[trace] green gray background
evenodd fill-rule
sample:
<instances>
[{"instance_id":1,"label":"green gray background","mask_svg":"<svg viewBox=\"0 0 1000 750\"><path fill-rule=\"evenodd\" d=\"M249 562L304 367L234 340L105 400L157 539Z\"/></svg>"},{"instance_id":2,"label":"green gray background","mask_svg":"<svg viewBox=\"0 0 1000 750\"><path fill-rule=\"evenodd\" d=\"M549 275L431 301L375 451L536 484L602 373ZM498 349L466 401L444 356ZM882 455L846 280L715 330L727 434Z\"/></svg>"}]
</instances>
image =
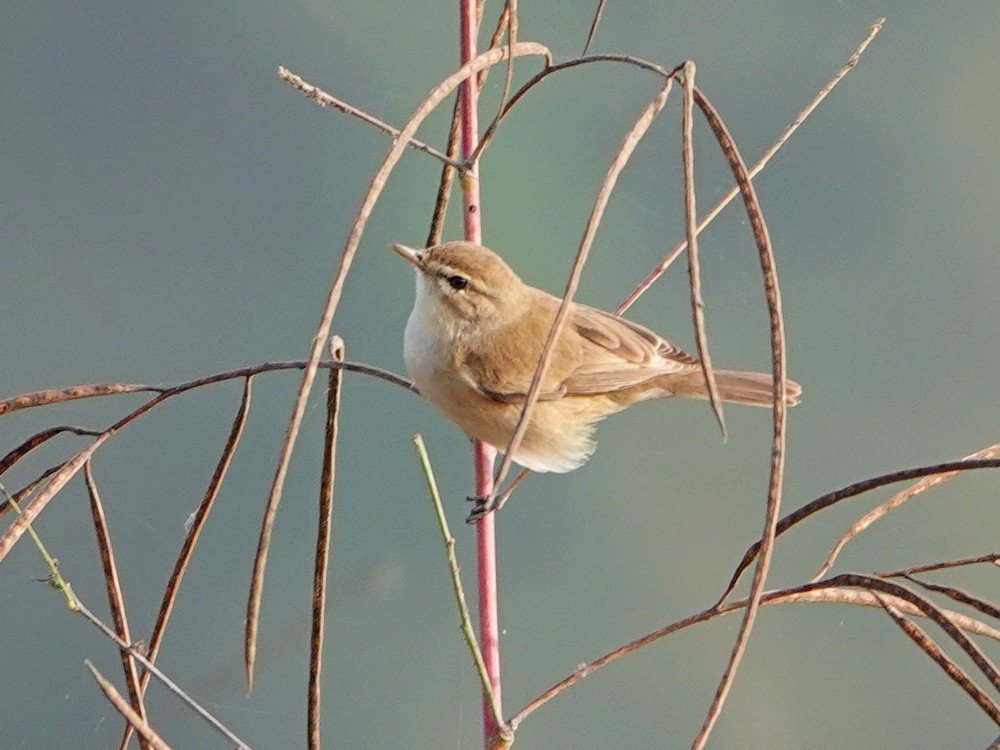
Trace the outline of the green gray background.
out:
<instances>
[{"instance_id":1,"label":"green gray background","mask_svg":"<svg viewBox=\"0 0 1000 750\"><path fill-rule=\"evenodd\" d=\"M0 26L0 202L2 289L0 390L4 395L93 381L171 383L262 361L304 357L351 221L389 139L357 121L316 107L276 78L279 63L391 123L402 124L428 90L457 65L457 19L453 3L292 2L279 3L9 3ZM1000 5L988 2L609 3L594 49L637 54L669 66L690 57L749 160L754 160L844 61L879 15L889 20L867 56L756 182L778 255L788 325L790 373L805 385L805 403L791 414L786 508L868 475L962 456L998 440L1000 225L997 143ZM505 704L510 712L587 660L712 602L762 523L770 423L765 410L728 409L731 440L724 446L705 403L659 403L632 410L601 427L598 455L571 476L533 478L505 510L499 523ZM473 534L461 521L472 476L466 440L425 403L386 383L352 376L345 385L323 720L326 744L344 748L472 748L480 744L477 682L460 636L439 539L410 439L423 432L442 483L467 584L473 586ZM257 689L246 699L241 668L243 607L260 515L299 377L283 373L258 378L247 432L189 574L161 658L162 666L257 749L303 745L308 617L323 398L314 392L277 525L265 595ZM764 610L711 747L724 748L985 747L997 730L880 612L833 605L796 605ZM485 236L531 283L560 291L602 176L621 137L659 85L654 77L620 66L593 66L564 74L528 97L506 124L482 163ZM115 537L135 637L146 637L186 520L204 490L237 406L238 384L230 383L177 398L113 439L93 463ZM1 747L112 748L121 726L82 664L87 657L118 680L115 651L44 585L38 553L24 540L0 569ZM685 747L701 723L736 630L734 618L680 633L587 679L529 719L517 735L520 748ZM390 240L420 245L426 233L439 165L425 154L409 153L393 178L363 240L334 328L346 338L350 357L402 372L401 334L412 300L412 272L385 248ZM624 174L587 266L579 298L613 308L683 234L677 95ZM871 571L996 549L996 479L986 472L957 480L882 522L846 549L839 569ZM745 219L733 208L702 236L708 323L716 366L768 368L767 324L754 250ZM80 595L102 616L106 609L82 482L73 481L37 525ZM828 512L781 540L771 582L787 585L807 578L844 527L888 491ZM581 51L593 3L521 2L521 38L547 42L560 60ZM0 451L53 424L105 425L141 400L121 397L15 413L0 422ZM693 347L684 270L680 264L629 313L687 348ZM150 697L151 719L175 749L226 745L156 686ZM707 209L731 180L705 126L698 125L699 199ZM3 479L13 489L82 444L63 437ZM945 579L997 598L996 574L981 570ZM420 131L429 142L444 143L443 114ZM483 110L493 113L503 76L492 77Z\"/></svg>"}]
</instances>

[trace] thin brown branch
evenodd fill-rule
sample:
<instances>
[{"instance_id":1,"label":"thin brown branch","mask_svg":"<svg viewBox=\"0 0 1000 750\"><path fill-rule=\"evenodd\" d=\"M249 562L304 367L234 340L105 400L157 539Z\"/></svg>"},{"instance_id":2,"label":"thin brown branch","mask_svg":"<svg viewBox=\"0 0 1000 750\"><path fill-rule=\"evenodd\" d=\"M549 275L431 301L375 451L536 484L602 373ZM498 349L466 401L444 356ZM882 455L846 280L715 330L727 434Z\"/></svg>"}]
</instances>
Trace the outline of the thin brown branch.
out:
<instances>
[{"instance_id":1,"label":"thin brown branch","mask_svg":"<svg viewBox=\"0 0 1000 750\"><path fill-rule=\"evenodd\" d=\"M106 517L98 489L92 473L91 463L88 459L84 464L83 471L88 494L89 503L98 545L109 606L116 633L124 642L132 642L120 579ZM130 706L142 723L148 722L135 661L128 652L120 651L120 655ZM143 739L140 744L145 748L149 747L148 740Z\"/></svg>"},{"instance_id":2,"label":"thin brown branch","mask_svg":"<svg viewBox=\"0 0 1000 750\"><path fill-rule=\"evenodd\" d=\"M80 399L129 393L144 392L160 393L163 389L152 386L136 384L113 384L96 384L75 386L67 388L48 390L24 394L0 400L0 415L23 409Z\"/></svg>"},{"instance_id":3,"label":"thin brown branch","mask_svg":"<svg viewBox=\"0 0 1000 750\"><path fill-rule=\"evenodd\" d=\"M431 247L440 243L443 235L445 221L456 170L446 163L442 169L432 217L425 247ZM450 158L455 159L459 150L459 138L461 125L459 101L456 97L453 108L446 153Z\"/></svg>"},{"instance_id":4,"label":"thin brown branch","mask_svg":"<svg viewBox=\"0 0 1000 750\"><path fill-rule=\"evenodd\" d=\"M606 0L598 0L597 8L591 22L585 44L582 52L582 56L586 56L596 33L598 27L606 4Z\"/></svg>"},{"instance_id":5,"label":"thin brown branch","mask_svg":"<svg viewBox=\"0 0 1000 750\"><path fill-rule=\"evenodd\" d=\"M33 480L21 489L15 492L12 496L15 502L19 504L45 480L64 466L64 464L58 464L55 466L49 467ZM4 494L0 494L0 518L12 509L11 505Z\"/></svg>"},{"instance_id":6,"label":"thin brown branch","mask_svg":"<svg viewBox=\"0 0 1000 750\"><path fill-rule=\"evenodd\" d=\"M815 499L784 517L778 523L776 532L779 536L795 525L814 514L845 500L889 484L916 479L926 476L954 471L964 471L987 468L1000 468L1000 459L980 459L976 460L955 461L892 472L851 484ZM737 584L743 572L756 558L759 551L759 541L750 546L735 570L729 584L720 599L720 603L729 596Z\"/></svg>"},{"instance_id":7,"label":"thin brown branch","mask_svg":"<svg viewBox=\"0 0 1000 750\"><path fill-rule=\"evenodd\" d=\"M200 387L229 380L243 378L267 372L286 370L304 370L309 365L307 360L267 362L261 364L206 376L171 386L127 385L113 383L82 386L23 394L0 402L0 415L9 411L84 398L139 392L150 392L169 397ZM318 367L322 369L337 368L358 372L384 380L416 393L416 389L411 381L402 376L374 366L361 363L320 360Z\"/></svg>"},{"instance_id":8,"label":"thin brown branch","mask_svg":"<svg viewBox=\"0 0 1000 750\"><path fill-rule=\"evenodd\" d=\"M69 432L74 435L96 437L100 432L73 426L55 426L39 432L27 439L0 459L0 475L4 474L15 464L31 451L39 447L58 435Z\"/></svg>"},{"instance_id":9,"label":"thin brown branch","mask_svg":"<svg viewBox=\"0 0 1000 750\"><path fill-rule=\"evenodd\" d=\"M1000 706L972 681L968 674L955 662L947 656L939 646L928 636L924 630L907 618L896 608L883 599L882 595L876 595L888 615L918 647L948 675L996 724L1000 725Z\"/></svg>"},{"instance_id":10,"label":"thin brown branch","mask_svg":"<svg viewBox=\"0 0 1000 750\"><path fill-rule=\"evenodd\" d=\"M279 66L278 73L280 78L323 108L333 108L341 112L357 118L371 125L395 138L399 138L401 131L364 111L355 107L309 83L299 76L283 66ZM414 138L410 138L407 143L410 147L428 154L436 158L452 168L460 170L464 169L464 165L450 156Z\"/></svg>"},{"instance_id":11,"label":"thin brown branch","mask_svg":"<svg viewBox=\"0 0 1000 750\"><path fill-rule=\"evenodd\" d=\"M495 119L484 133L473 154L469 158L469 162L476 162L495 134L500 122L507 116L513 107L525 95L543 81L552 75L560 71L588 64L602 62L612 62L630 65L659 75L666 80L672 78L678 69L670 71L657 64L630 55L610 54L602 54L577 58L557 64L552 64L551 59L542 70L523 85L513 94L502 111L499 119Z\"/></svg>"},{"instance_id":12,"label":"thin brown branch","mask_svg":"<svg viewBox=\"0 0 1000 750\"><path fill-rule=\"evenodd\" d=\"M321 746L321 682L329 565L334 497L334 487L342 379L342 370L330 370L328 380L323 459L319 500L317 532L314 560L314 568L307 710L307 747L311 750L318 750ZM344 339L335 335L329 344L332 357L339 360L345 357Z\"/></svg>"},{"instance_id":13,"label":"thin brown branch","mask_svg":"<svg viewBox=\"0 0 1000 750\"><path fill-rule=\"evenodd\" d=\"M88 447L63 464L48 479L32 500L17 517L0 539L0 561L2 561L52 499L80 470L101 445L115 433L112 429L104 432Z\"/></svg>"},{"instance_id":14,"label":"thin brown branch","mask_svg":"<svg viewBox=\"0 0 1000 750\"><path fill-rule=\"evenodd\" d=\"M143 746L159 750L171 750L170 746L153 730L144 716L136 712L109 681L105 678L89 660L85 660L85 664L91 672L101 690L112 705L122 716L130 727L134 729L141 736Z\"/></svg>"},{"instance_id":15,"label":"thin brown branch","mask_svg":"<svg viewBox=\"0 0 1000 750\"><path fill-rule=\"evenodd\" d=\"M310 354L289 421L264 513L248 598L244 650L248 689L252 688L263 583L272 532L293 450L318 368L322 347L328 336L346 279L368 221L392 171L400 159L411 138L423 121L462 81L505 59L508 50L501 48L488 51L466 64L436 87L420 105L402 130L373 178L344 247L337 273L329 291L322 315L313 338ZM527 42L516 45L513 54L550 56L548 49L539 44Z\"/></svg>"},{"instance_id":16,"label":"thin brown branch","mask_svg":"<svg viewBox=\"0 0 1000 750\"><path fill-rule=\"evenodd\" d=\"M522 442L539 395L542 382L548 369L554 347L567 319L580 278L603 215L618 178L639 143L665 105L674 81L669 77L664 87L643 111L625 137L603 181L590 216L560 305L534 373L517 426L505 451L504 458L494 480L494 492L501 485L509 470L514 455ZM491 502L487 502L485 510L491 510Z\"/></svg>"},{"instance_id":17,"label":"thin brown branch","mask_svg":"<svg viewBox=\"0 0 1000 750\"><path fill-rule=\"evenodd\" d=\"M763 154L749 173L751 180L758 175L800 126L813 112L826 97L858 63L861 56L885 24L884 17L871 26L867 35L848 60L785 129L781 135ZM657 267L652 270L647 276L618 308L616 314L622 314L657 280L687 247L688 242L686 238L678 244ZM739 186L734 186L697 225L696 234L700 234L732 201L739 193Z\"/></svg>"},{"instance_id":18,"label":"thin brown branch","mask_svg":"<svg viewBox=\"0 0 1000 750\"><path fill-rule=\"evenodd\" d=\"M722 432L723 440L728 438L722 403L711 360L707 337L696 228L697 215L694 167L693 121L695 65L694 61L685 61L683 79L682 134L682 157L684 177L685 219L688 247L688 264L690 295L696 343L711 407Z\"/></svg>"},{"instance_id":19,"label":"thin brown branch","mask_svg":"<svg viewBox=\"0 0 1000 750\"><path fill-rule=\"evenodd\" d=\"M910 575L984 563L996 565L1000 564L1000 553L996 552L981 556L928 564L894 571L876 572L875 575L882 578L903 577Z\"/></svg>"},{"instance_id":20,"label":"thin brown branch","mask_svg":"<svg viewBox=\"0 0 1000 750\"><path fill-rule=\"evenodd\" d=\"M185 703L188 707L238 750L253 750L250 746L241 739L165 674L136 647L120 639L114 631L93 614L75 594L67 583L65 592L74 602L73 610L79 613L103 634L117 645L119 649L126 651L158 680L169 691Z\"/></svg>"},{"instance_id":21,"label":"thin brown branch","mask_svg":"<svg viewBox=\"0 0 1000 750\"><path fill-rule=\"evenodd\" d=\"M858 574L842 574L820 582L825 585L830 584L865 588L875 592L882 592L905 600L916 606L926 616L937 624L969 657L981 672L988 678L995 689L1000 690L1000 671L978 645L964 634L962 630L948 614L930 600L905 587L891 581Z\"/></svg>"},{"instance_id":22,"label":"thin brown branch","mask_svg":"<svg viewBox=\"0 0 1000 750\"><path fill-rule=\"evenodd\" d=\"M287 362L269 363L213 375L191 381L169 388L138 387L137 390L152 390L160 394L139 407L99 434L92 444L52 472L46 484L21 515L0 539L0 562L4 559L12 547L51 500L80 469L85 461L105 442L122 428L170 398L196 388L236 378L246 378L262 372L290 369L307 369L308 361ZM337 368L360 372L391 382L413 392L417 392L410 381L392 373L367 365L344 362L320 361L316 368ZM88 388L104 389L104 386L88 386ZM63 389L62 394L76 389ZM113 390L99 395L110 395Z\"/></svg>"},{"instance_id":23,"label":"thin brown branch","mask_svg":"<svg viewBox=\"0 0 1000 750\"><path fill-rule=\"evenodd\" d=\"M507 44L510 51L517 42L518 24L518 15L517 0L505 0L504 15L506 19L507 33ZM493 121L498 123L504 112L506 102L510 94L512 84L514 57L509 51L506 63L505 80L498 109Z\"/></svg>"},{"instance_id":24,"label":"thin brown branch","mask_svg":"<svg viewBox=\"0 0 1000 750\"><path fill-rule=\"evenodd\" d=\"M836 542L818 572L814 575L813 580L821 579L833 566L836 559L846 543L892 511L900 507L924 492L957 476L959 470L925 477L909 487L893 495L889 500L873 509L852 524ZM1000 442L963 458L963 460L986 459L1000 457Z\"/></svg>"},{"instance_id":25,"label":"thin brown branch","mask_svg":"<svg viewBox=\"0 0 1000 750\"><path fill-rule=\"evenodd\" d=\"M919 579L909 574L902 574L901 577L927 590L942 594L959 603L967 605L992 618L1000 620L1000 607L985 599L971 594L959 588L930 583Z\"/></svg>"},{"instance_id":26,"label":"thin brown branch","mask_svg":"<svg viewBox=\"0 0 1000 750\"><path fill-rule=\"evenodd\" d=\"M751 586L748 605L727 665L701 729L692 744L692 750L702 750L721 711L746 647L757 613L772 555L780 506L785 462L787 403L787 369L785 335L780 292L773 251L765 221L743 158L717 111L695 86L693 90L694 97L726 157L740 190L758 251L769 320L774 393L772 413L773 419L773 436L771 448L770 469L764 524L760 542L760 551Z\"/></svg>"},{"instance_id":27,"label":"thin brown branch","mask_svg":"<svg viewBox=\"0 0 1000 750\"><path fill-rule=\"evenodd\" d=\"M172 611L179 594L180 588L201 533L227 474L244 429L250 408L253 376L247 376L245 380L241 400L226 443L201 502L190 520L185 537L162 596L156 620L149 639L146 653L149 660L154 663L158 656ZM144 695L151 676L149 672L144 672L140 681L140 694ZM127 747L131 732L126 731L120 744L121 750Z\"/></svg>"},{"instance_id":28,"label":"thin brown branch","mask_svg":"<svg viewBox=\"0 0 1000 750\"><path fill-rule=\"evenodd\" d=\"M745 599L706 609L646 634L584 665L536 697L507 721L515 732L524 719L553 698L599 669L619 659L683 629L744 609L749 602ZM835 603L880 608L881 604L870 590L842 587L828 580L766 593L761 600L762 605L793 603ZM950 621L967 632L987 637L1000 643L1000 630L993 628L978 620L949 610L940 610ZM883 592L884 597L902 612L911 615L927 617L918 607L908 601Z\"/></svg>"}]
</instances>

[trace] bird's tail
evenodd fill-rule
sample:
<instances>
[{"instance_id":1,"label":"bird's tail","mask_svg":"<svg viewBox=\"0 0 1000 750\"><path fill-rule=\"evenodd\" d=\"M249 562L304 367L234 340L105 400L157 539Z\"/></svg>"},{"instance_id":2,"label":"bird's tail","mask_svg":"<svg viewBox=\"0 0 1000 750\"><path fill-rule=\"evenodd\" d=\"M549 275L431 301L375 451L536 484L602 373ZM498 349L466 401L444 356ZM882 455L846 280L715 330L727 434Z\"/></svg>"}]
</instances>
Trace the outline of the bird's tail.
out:
<instances>
[{"instance_id":1,"label":"bird's tail","mask_svg":"<svg viewBox=\"0 0 1000 750\"><path fill-rule=\"evenodd\" d=\"M715 370L715 377L720 396L723 401L762 406L771 406L773 402L773 382L771 374L737 371ZM708 399L708 388L700 370L680 378L673 377L670 385L674 395ZM799 404L802 388L796 381L787 380L786 404L792 406Z\"/></svg>"}]
</instances>

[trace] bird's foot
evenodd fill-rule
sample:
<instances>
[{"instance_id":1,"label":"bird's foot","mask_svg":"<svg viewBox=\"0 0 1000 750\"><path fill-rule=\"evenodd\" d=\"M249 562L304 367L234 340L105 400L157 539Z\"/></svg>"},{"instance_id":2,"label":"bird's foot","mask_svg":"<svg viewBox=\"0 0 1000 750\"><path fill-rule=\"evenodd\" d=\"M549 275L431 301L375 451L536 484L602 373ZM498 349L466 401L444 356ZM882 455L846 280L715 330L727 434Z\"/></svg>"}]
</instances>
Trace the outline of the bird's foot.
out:
<instances>
[{"instance_id":1,"label":"bird's foot","mask_svg":"<svg viewBox=\"0 0 1000 750\"><path fill-rule=\"evenodd\" d=\"M466 519L466 523L470 524L474 524L490 513L497 509L498 503L498 498L487 495L474 495L466 497L467 501L475 504Z\"/></svg>"}]
</instances>

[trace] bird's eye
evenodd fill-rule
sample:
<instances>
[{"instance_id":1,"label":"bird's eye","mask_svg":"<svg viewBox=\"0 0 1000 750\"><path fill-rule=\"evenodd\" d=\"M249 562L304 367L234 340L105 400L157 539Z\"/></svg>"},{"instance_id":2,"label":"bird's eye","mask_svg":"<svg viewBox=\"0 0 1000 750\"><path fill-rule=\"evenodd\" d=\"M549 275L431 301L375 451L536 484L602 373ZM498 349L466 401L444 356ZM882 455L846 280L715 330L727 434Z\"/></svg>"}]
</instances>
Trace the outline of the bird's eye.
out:
<instances>
[{"instance_id":1,"label":"bird's eye","mask_svg":"<svg viewBox=\"0 0 1000 750\"><path fill-rule=\"evenodd\" d=\"M470 282L468 278L460 275L452 275L446 279L453 290L462 291L468 287Z\"/></svg>"}]
</instances>

